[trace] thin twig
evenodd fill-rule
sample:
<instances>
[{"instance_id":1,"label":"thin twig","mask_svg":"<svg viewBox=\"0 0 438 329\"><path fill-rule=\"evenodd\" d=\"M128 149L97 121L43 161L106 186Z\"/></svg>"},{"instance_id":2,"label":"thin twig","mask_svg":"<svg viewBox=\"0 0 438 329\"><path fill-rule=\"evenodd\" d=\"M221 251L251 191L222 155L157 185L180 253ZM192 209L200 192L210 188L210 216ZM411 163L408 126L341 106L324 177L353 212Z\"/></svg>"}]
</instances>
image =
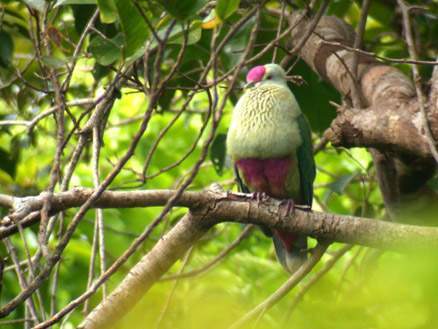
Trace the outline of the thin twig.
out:
<instances>
[{"instance_id":1,"label":"thin twig","mask_svg":"<svg viewBox=\"0 0 438 329\"><path fill-rule=\"evenodd\" d=\"M351 70L353 78L353 84L352 93L353 105L358 109L362 107L364 103L362 100L362 95L360 87L360 83L358 77L358 71L359 57L357 52L354 52L351 64ZM353 47L356 49L361 49L363 41L363 36L365 31L368 14L369 9L371 0L364 0L362 4L361 14L355 38Z\"/></svg>"},{"instance_id":2,"label":"thin twig","mask_svg":"<svg viewBox=\"0 0 438 329\"><path fill-rule=\"evenodd\" d=\"M170 292L162 309L155 324L155 329L159 329L162 322L165 317L168 310L170 306L171 301L176 291L176 289L179 283L179 279L176 279L174 282ZM185 257L184 257L182 265L179 271L179 274L182 274L190 259L192 255L194 249L193 245L187 252Z\"/></svg>"},{"instance_id":3,"label":"thin twig","mask_svg":"<svg viewBox=\"0 0 438 329\"><path fill-rule=\"evenodd\" d=\"M14 125L18 126L23 125L21 126L26 126L29 132L33 130L36 124L41 120L49 116L55 112L58 106L54 106L41 113L36 116L30 121L24 120L4 120L0 121L0 126L14 126ZM95 99L90 98L81 99L67 102L66 103L67 106L79 106L93 104L95 101Z\"/></svg>"},{"instance_id":4,"label":"thin twig","mask_svg":"<svg viewBox=\"0 0 438 329\"><path fill-rule=\"evenodd\" d=\"M211 269L220 262L228 256L242 241L248 237L254 228L254 225L247 225L238 237L228 246L223 250L213 259L202 267L198 269L192 270L188 272L184 272L173 275L169 275L164 277L159 280L161 281L166 281L180 279L191 278L197 276L206 272Z\"/></svg>"},{"instance_id":5,"label":"thin twig","mask_svg":"<svg viewBox=\"0 0 438 329\"><path fill-rule=\"evenodd\" d=\"M421 81L421 77L418 68L417 63L411 65L416 92L420 110L422 120L422 124L426 138L428 144L432 155L438 164L438 151L436 147L436 142L434 139L428 120L426 109L426 103L424 94L422 90ZM414 8L406 4L404 0L397 0L402 12L404 30L410 56L413 60L417 60L417 52L415 46L410 19L410 11Z\"/></svg>"},{"instance_id":6,"label":"thin twig","mask_svg":"<svg viewBox=\"0 0 438 329\"><path fill-rule=\"evenodd\" d=\"M16 250L9 238L3 239L3 241L10 256L15 266L15 269L19 284L21 289L23 290L27 289L28 284L26 279L19 265L19 261ZM28 299L25 304L25 305L29 312L33 323L35 324L38 323L38 317L35 305L33 299Z\"/></svg>"},{"instance_id":7,"label":"thin twig","mask_svg":"<svg viewBox=\"0 0 438 329\"><path fill-rule=\"evenodd\" d=\"M290 321L290 317L297 306L303 298L308 291L329 271L330 271L340 258L348 252L354 246L350 245L347 245L337 251L332 257L332 258L325 263L320 271L310 278L310 280L303 284L300 289L295 296L287 311L283 321L283 326L286 327L286 324Z\"/></svg>"},{"instance_id":8,"label":"thin twig","mask_svg":"<svg viewBox=\"0 0 438 329\"><path fill-rule=\"evenodd\" d=\"M367 57L376 59L383 62L398 64L407 64L430 65L434 65L432 66L438 65L438 61L417 60L406 58L394 58L382 56L372 52L359 49L352 47L340 42L334 41L323 40L322 43L328 45L338 47L349 51L354 52Z\"/></svg>"},{"instance_id":9,"label":"thin twig","mask_svg":"<svg viewBox=\"0 0 438 329\"><path fill-rule=\"evenodd\" d=\"M277 23L276 39L279 39L280 34L283 27L283 22L285 17L286 3L284 0L281 5L281 15L279 21L278 25ZM279 47L274 47L272 58L272 63L276 63L278 48Z\"/></svg>"},{"instance_id":10,"label":"thin twig","mask_svg":"<svg viewBox=\"0 0 438 329\"><path fill-rule=\"evenodd\" d=\"M243 317L229 327L229 329L236 329L241 327L251 320L255 317L260 315L268 310L295 287L313 268L318 262L326 251L328 244L324 243L319 243L313 251L312 255L290 278L278 289L270 296L265 300L250 311L246 313Z\"/></svg>"}]
</instances>

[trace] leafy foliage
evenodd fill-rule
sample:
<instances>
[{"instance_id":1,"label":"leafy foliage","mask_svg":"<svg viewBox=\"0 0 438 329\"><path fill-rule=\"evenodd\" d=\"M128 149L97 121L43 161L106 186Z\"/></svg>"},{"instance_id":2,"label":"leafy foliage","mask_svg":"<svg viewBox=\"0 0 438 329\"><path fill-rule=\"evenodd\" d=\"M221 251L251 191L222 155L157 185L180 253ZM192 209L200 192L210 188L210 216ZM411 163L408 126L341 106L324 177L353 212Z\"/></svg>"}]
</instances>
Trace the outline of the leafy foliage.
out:
<instances>
[{"instance_id":1,"label":"leafy foliage","mask_svg":"<svg viewBox=\"0 0 438 329\"><path fill-rule=\"evenodd\" d=\"M105 115L99 166L101 181L110 173L132 143L142 119L146 117L154 82L170 75L163 92L152 110L146 131L133 155L111 184L109 189L165 189L179 187L198 162L213 125L210 120L219 116L218 112L211 113L211 103L225 105L206 159L189 188L197 191L217 181L227 189L237 190L227 161L224 141L233 105L240 94L247 66L237 77L237 83L224 101L225 91L237 66L243 58L256 18L254 13L227 39L235 26L255 5L250 1L217 1L214 8L205 0L108 1L60 0L55 2L33 1L5 1L0 4L0 122L12 121L16 123L0 125L0 193L19 195L35 195L47 189L56 149L57 120L51 110L56 104L53 81L49 78L51 70L61 82L71 73L71 80L62 94L67 106L64 114L66 140L61 159L63 176L80 138L79 130L95 110L93 102L79 104L74 101L90 99L96 100L114 86L114 102ZM295 290L260 319L260 328L275 328L291 322L297 328L435 328L438 322L436 283L437 263L432 255L403 255L354 247L309 292L287 320ZM264 299L288 278L276 260L271 241L257 230L218 265L205 274L180 281L166 313L163 309L173 288L173 282L158 283L136 308L118 326L122 328L153 327L163 313L160 328L225 328ZM316 155L318 173L315 185L315 210L374 217L378 220L384 217L383 205L370 156L364 149L336 150L329 145ZM88 212L80 223L63 254L53 308L59 310L86 290L93 242L95 210ZM302 76L307 84L291 87L313 128L315 145L337 113L329 101L341 103L341 96L300 60L290 73ZM105 251L108 264L113 263L160 213L158 208L104 209ZM372 1L364 38L365 47L383 56L407 57L399 15L387 1ZM196 245L184 272L200 268L230 244L243 230L239 225L223 224L215 227ZM136 254L108 281L109 289L114 288L130 269L185 212L174 207ZM436 54L437 16L432 10L416 18L418 49L422 58L432 60ZM1 244L0 254L7 267L4 271L0 301L3 306L22 290L13 269L9 251ZM92 146L86 145L71 179L70 186L93 187ZM251 55L259 54L269 42L275 39L279 19L262 10L260 26ZM38 227L34 226L11 238L21 261L38 250ZM356 26L360 15L360 1L330 1L327 14L335 15ZM39 288L42 298L32 297L38 312L51 310L50 282ZM75 309L66 321L66 327L75 327L83 317L80 309ZM48 246L55 248L64 229L58 221ZM272 48L250 65L264 64L273 60ZM279 63L285 56L286 40L280 40L276 59ZM7 318L22 319L25 315L24 303ZM303 281L304 285L331 257L325 254L321 264ZM205 17L211 13L216 20L210 26L205 26ZM65 223L69 223L76 210L72 209L65 213ZM180 261L172 267L171 273L177 273L184 268ZM22 323L3 325L0 319L1 328L22 328ZM280 2L270 1L267 7L281 10ZM91 307L100 302L101 294L91 297ZM44 113L48 114L30 127L31 120ZM99 10L90 30L86 30L95 11ZM201 81L202 68L212 65ZM170 76L174 64L179 62L176 73ZM213 64L209 63L214 52L218 55ZM337 251L341 246L334 244L330 251ZM99 274L97 264L91 267ZM430 75L430 69L425 69L425 76ZM407 65L399 65L408 73Z\"/></svg>"}]
</instances>

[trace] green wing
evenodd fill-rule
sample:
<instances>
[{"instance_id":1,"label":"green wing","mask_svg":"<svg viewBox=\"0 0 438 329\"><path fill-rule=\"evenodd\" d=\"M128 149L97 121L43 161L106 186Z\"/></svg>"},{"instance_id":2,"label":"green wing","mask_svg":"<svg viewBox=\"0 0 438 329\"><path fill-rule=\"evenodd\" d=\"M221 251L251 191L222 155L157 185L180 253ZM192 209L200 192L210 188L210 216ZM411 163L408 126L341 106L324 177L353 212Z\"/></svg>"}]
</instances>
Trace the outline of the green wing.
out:
<instances>
[{"instance_id":1,"label":"green wing","mask_svg":"<svg viewBox=\"0 0 438 329\"><path fill-rule=\"evenodd\" d=\"M246 193L250 193L250 192L249 188L245 185L241 177L240 176L239 169L238 171L237 165L234 165L234 172L237 182L240 192Z\"/></svg>"},{"instance_id":2,"label":"green wing","mask_svg":"<svg viewBox=\"0 0 438 329\"><path fill-rule=\"evenodd\" d=\"M316 174L311 137L311 129L309 124L305 116L302 113L297 119L298 125L300 130L300 134L302 139L302 143L297 152L298 164L300 176L300 191L302 202L307 205L312 206L313 194L313 184Z\"/></svg>"}]
</instances>

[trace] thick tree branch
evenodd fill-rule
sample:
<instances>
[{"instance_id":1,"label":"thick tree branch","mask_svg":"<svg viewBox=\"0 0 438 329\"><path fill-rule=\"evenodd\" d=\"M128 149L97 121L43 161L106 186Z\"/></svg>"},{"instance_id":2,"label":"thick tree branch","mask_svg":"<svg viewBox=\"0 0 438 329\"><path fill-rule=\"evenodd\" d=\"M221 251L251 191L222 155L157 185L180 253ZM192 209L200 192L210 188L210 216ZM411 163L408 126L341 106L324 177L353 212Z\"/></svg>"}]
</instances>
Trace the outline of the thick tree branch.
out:
<instances>
[{"instance_id":1,"label":"thick tree branch","mask_svg":"<svg viewBox=\"0 0 438 329\"><path fill-rule=\"evenodd\" d=\"M79 327L88 329L99 328L109 328L119 319L124 315L139 301L150 288L172 265L176 261L185 254L188 249L208 230L208 226L199 225L201 215L194 215L189 213L174 226L171 231L162 238L158 242L149 253L145 256L133 267L125 278L113 292L105 299L90 313Z\"/></svg>"},{"instance_id":2,"label":"thick tree branch","mask_svg":"<svg viewBox=\"0 0 438 329\"><path fill-rule=\"evenodd\" d=\"M392 211L397 211L411 204L407 201L422 198L429 200L435 196L424 186L428 179L434 174L436 167L424 129L421 112L414 85L411 80L395 67L388 66L365 54L356 50L353 46L355 34L351 26L336 17L323 16L312 35L300 50L299 55L315 72L328 81L343 95L348 98L354 96L354 79L358 84L362 100L361 109L354 109L342 107L325 136L336 146L352 147L356 146L373 148L372 152L381 190L386 204ZM427 115L433 140L438 138L438 112L432 96ZM291 38L294 45L298 43L311 23L308 19L292 31ZM301 17L297 11L289 16L289 24L294 25ZM353 68L357 75L352 76ZM357 62L357 72L355 67Z\"/></svg>"},{"instance_id":3,"label":"thick tree branch","mask_svg":"<svg viewBox=\"0 0 438 329\"><path fill-rule=\"evenodd\" d=\"M300 51L300 55L316 72L329 81L345 96L353 95L353 86L348 70L352 68L355 52L358 59L357 70L357 77L364 100L369 107L361 119L366 115L377 116L381 119L385 118L384 124L356 126L358 122L350 120L361 112L352 109L348 115L340 115L335 121L335 127L329 136L336 145L375 146L384 151L393 151L418 156L422 158L430 158L431 154L426 137L421 128L419 105L415 96L415 88L410 79L403 74L396 68L379 63L374 59L357 52L344 49L342 45L352 46L355 34L351 27L336 17L325 16L320 21L314 32L307 42ZM298 44L301 36L311 22L307 22L292 32L292 40ZM438 136L438 116L430 117L430 122L434 136ZM365 130L378 130L379 138L367 139L372 134ZM300 18L299 14L291 14L290 19L290 25ZM406 139L415 140L412 144L407 143Z\"/></svg>"},{"instance_id":4,"label":"thick tree branch","mask_svg":"<svg viewBox=\"0 0 438 329\"><path fill-rule=\"evenodd\" d=\"M226 221L235 221L243 223L251 223L271 227L291 232L299 232L319 239L344 242L388 249L417 248L438 248L438 228L397 224L364 218L306 211L298 209L292 214L285 216L282 210L281 201L273 199L262 201L253 200L250 195L221 192L205 191L203 192L183 192L175 202L175 206L189 207L191 211L139 262L116 290L105 299L84 321L82 328L105 328L128 312L144 294L185 252L195 242L213 225ZM103 191L92 207L109 208L164 206L175 196L175 190L150 190L146 191L116 192ZM34 223L38 218L38 210L44 206L45 194L33 197L16 198L0 195L1 204L12 208L11 214L0 223L0 236L5 237L4 232L22 218L32 216ZM79 207L94 194L94 190L80 189L53 194L50 212L58 212L71 207ZM68 306L70 311L86 300L79 297ZM41 324L36 328L45 328L50 323L56 322L59 317L55 317ZM89 288L88 297L97 291L99 286L95 283Z\"/></svg>"},{"instance_id":5,"label":"thick tree branch","mask_svg":"<svg viewBox=\"0 0 438 329\"><path fill-rule=\"evenodd\" d=\"M106 328L127 313L156 281L212 226L222 221L237 221L243 223L252 223L294 232L298 232L328 241L339 241L389 249L412 248L438 248L438 229L392 223L364 218L306 211L298 209L292 214L285 216L279 200L272 199L264 201L253 200L250 195L221 192L206 191L202 192L183 192L174 205L188 207L192 210L165 236L151 250L130 272L122 282L84 321L80 328ZM116 192L106 191L96 200L95 207L108 208L163 206L174 196L175 190L150 190L148 191ZM52 195L52 210L60 211L70 207L78 207L93 194L93 190L75 190ZM44 205L44 195L33 197L27 197L8 204L12 207L18 204L18 213L23 215L23 208L32 213ZM71 311L85 299L77 299L68 306ZM90 288L87 296L91 296L99 288L95 282ZM44 328L58 319L50 319L35 328ZM9 217L14 218L14 210ZM2 201L9 198L1 196Z\"/></svg>"},{"instance_id":6,"label":"thick tree branch","mask_svg":"<svg viewBox=\"0 0 438 329\"><path fill-rule=\"evenodd\" d=\"M236 222L257 224L292 232L298 232L317 238L387 249L424 248L428 249L438 247L438 228L398 224L365 218L296 209L294 213L287 216L282 215L281 201L270 199L264 202L253 200L246 194L233 194L225 192L214 192L210 191L196 192L187 191L182 193L179 199L175 202L175 206L190 208L196 214L202 214L200 225L211 226L221 222ZM149 190L147 191L125 191L121 192L109 191L104 191L92 206L96 208L125 208L163 206L174 196L175 190ZM0 222L0 238L10 235L15 221L39 210L44 205L44 194L40 196L10 199L6 196L0 195L0 199L5 199L15 200L8 203L13 209L12 213ZM78 189L66 192L54 193L51 205L51 212L57 212L74 207L79 207L95 192L90 189ZM34 217L33 222L37 221L39 217ZM30 225L32 221L25 224Z\"/></svg>"}]
</instances>

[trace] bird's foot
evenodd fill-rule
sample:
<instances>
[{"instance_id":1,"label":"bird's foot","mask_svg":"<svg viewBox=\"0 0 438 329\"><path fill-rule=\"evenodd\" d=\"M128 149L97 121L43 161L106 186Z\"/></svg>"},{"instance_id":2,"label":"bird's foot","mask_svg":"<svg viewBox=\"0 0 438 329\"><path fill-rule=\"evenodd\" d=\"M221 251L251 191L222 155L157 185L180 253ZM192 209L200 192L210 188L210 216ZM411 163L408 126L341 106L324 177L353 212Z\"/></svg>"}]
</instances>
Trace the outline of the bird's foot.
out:
<instances>
[{"instance_id":1,"label":"bird's foot","mask_svg":"<svg viewBox=\"0 0 438 329\"><path fill-rule=\"evenodd\" d=\"M259 205L262 202L267 201L271 198L264 192L253 192L251 195L251 199L254 200L256 200Z\"/></svg>"},{"instance_id":2,"label":"bird's foot","mask_svg":"<svg viewBox=\"0 0 438 329\"><path fill-rule=\"evenodd\" d=\"M295 205L295 201L294 203L293 199L284 199L286 200L282 200L279 205L279 213L282 214L283 212L283 217L286 217L294 213Z\"/></svg>"},{"instance_id":3,"label":"bird's foot","mask_svg":"<svg viewBox=\"0 0 438 329\"><path fill-rule=\"evenodd\" d=\"M239 192L235 193L237 192L228 191L227 189L225 198L229 200L238 201L242 199L242 193Z\"/></svg>"},{"instance_id":4,"label":"bird's foot","mask_svg":"<svg viewBox=\"0 0 438 329\"><path fill-rule=\"evenodd\" d=\"M297 209L304 211L311 211L311 207L308 205L295 205L294 208Z\"/></svg>"},{"instance_id":5,"label":"bird's foot","mask_svg":"<svg viewBox=\"0 0 438 329\"><path fill-rule=\"evenodd\" d=\"M235 201L242 200L254 200L258 203L264 202L270 200L270 197L264 192L256 192L250 193L234 192L226 191L226 198L230 200L237 200Z\"/></svg>"}]
</instances>

